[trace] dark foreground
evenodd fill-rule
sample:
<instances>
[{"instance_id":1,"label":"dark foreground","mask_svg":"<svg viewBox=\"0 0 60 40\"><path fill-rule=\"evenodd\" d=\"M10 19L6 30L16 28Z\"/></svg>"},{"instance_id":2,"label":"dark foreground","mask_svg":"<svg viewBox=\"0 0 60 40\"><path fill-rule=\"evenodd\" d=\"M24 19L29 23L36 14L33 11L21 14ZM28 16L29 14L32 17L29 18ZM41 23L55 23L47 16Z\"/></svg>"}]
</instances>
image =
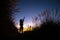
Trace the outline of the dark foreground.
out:
<instances>
[{"instance_id":1,"label":"dark foreground","mask_svg":"<svg viewBox=\"0 0 60 40\"><path fill-rule=\"evenodd\" d=\"M13 32L10 34L11 33L7 34L5 33L1 34L1 36L0 37L4 39L13 39L20 40L18 39L23 40L35 40L46 39L50 38L51 39L52 38L57 39L55 38L60 38L60 32L59 34L60 30L60 25L55 24L51 23L48 23L48 25L44 24L42 25L40 29L36 29L33 31L26 32L22 34L18 33L13 33Z\"/></svg>"}]
</instances>

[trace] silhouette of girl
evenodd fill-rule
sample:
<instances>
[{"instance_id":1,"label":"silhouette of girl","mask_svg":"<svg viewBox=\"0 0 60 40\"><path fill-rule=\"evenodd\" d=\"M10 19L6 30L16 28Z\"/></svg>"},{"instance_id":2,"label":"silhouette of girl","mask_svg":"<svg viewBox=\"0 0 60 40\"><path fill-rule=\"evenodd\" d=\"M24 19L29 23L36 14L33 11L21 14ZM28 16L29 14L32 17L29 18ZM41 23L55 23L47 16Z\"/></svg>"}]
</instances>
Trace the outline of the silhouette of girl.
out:
<instances>
[{"instance_id":1,"label":"silhouette of girl","mask_svg":"<svg viewBox=\"0 0 60 40\"><path fill-rule=\"evenodd\" d=\"M20 30L23 34L23 24L25 16L23 19L20 19Z\"/></svg>"}]
</instances>

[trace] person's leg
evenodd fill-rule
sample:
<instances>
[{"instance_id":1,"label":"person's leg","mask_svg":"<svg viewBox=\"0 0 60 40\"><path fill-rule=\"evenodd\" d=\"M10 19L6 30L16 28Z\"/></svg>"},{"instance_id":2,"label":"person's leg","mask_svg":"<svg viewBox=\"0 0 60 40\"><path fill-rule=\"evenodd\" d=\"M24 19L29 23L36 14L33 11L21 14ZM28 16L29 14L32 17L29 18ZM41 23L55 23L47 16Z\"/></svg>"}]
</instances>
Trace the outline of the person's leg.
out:
<instances>
[{"instance_id":1,"label":"person's leg","mask_svg":"<svg viewBox=\"0 0 60 40\"><path fill-rule=\"evenodd\" d=\"M21 25L20 30L20 32L24 33L23 32L23 25Z\"/></svg>"},{"instance_id":2,"label":"person's leg","mask_svg":"<svg viewBox=\"0 0 60 40\"><path fill-rule=\"evenodd\" d=\"M23 24L21 28L22 30L22 34L23 32Z\"/></svg>"}]
</instances>

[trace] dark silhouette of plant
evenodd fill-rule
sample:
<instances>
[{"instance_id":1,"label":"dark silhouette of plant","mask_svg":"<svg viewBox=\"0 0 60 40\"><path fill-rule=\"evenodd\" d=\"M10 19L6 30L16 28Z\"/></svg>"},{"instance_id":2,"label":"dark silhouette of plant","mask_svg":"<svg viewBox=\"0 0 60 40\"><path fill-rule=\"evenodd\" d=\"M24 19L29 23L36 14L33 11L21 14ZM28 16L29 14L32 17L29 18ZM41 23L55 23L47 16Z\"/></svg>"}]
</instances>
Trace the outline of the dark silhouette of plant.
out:
<instances>
[{"instance_id":1,"label":"dark silhouette of plant","mask_svg":"<svg viewBox=\"0 0 60 40\"><path fill-rule=\"evenodd\" d=\"M49 21L53 21L54 23L59 23L60 21L59 21L60 20L60 16L59 16L60 14L59 14L57 9L50 9L50 8L48 8L46 9L39 14L40 19L42 22L49 22ZM43 19L42 18L43 18ZM42 20L41 19L42 19Z\"/></svg>"},{"instance_id":2,"label":"dark silhouette of plant","mask_svg":"<svg viewBox=\"0 0 60 40\"><path fill-rule=\"evenodd\" d=\"M13 37L17 35L17 28L16 30L15 26L13 22L13 18L12 20L11 14L13 14L12 10L13 11L18 11L16 10L15 10L16 2L18 2L18 0L1 0L0 3L1 3L0 8L1 12L0 10L0 36L1 36L5 37L3 36L8 37L6 36L11 37Z\"/></svg>"}]
</instances>

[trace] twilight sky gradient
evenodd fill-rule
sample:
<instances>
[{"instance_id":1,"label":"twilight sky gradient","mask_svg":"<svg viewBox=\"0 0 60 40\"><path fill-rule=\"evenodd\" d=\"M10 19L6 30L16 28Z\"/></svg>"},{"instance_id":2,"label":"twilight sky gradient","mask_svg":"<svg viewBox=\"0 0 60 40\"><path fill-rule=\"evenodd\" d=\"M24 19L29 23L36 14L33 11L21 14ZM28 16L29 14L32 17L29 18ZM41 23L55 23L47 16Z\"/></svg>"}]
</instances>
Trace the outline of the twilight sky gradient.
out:
<instances>
[{"instance_id":1,"label":"twilight sky gradient","mask_svg":"<svg viewBox=\"0 0 60 40\"><path fill-rule=\"evenodd\" d=\"M25 15L25 18L24 25L31 24L32 20L32 17L37 16L40 12L41 11L45 9L46 8L51 8L55 9L56 7L56 0L21 0L21 1L17 3L20 5L17 5L17 8L20 8L21 11L19 12L15 12L13 15L14 19L16 23L19 23L20 18L23 18ZM58 6L57 6L60 11L60 7L59 9L60 6ZM59 1L58 0L58 5L59 5Z\"/></svg>"}]
</instances>

